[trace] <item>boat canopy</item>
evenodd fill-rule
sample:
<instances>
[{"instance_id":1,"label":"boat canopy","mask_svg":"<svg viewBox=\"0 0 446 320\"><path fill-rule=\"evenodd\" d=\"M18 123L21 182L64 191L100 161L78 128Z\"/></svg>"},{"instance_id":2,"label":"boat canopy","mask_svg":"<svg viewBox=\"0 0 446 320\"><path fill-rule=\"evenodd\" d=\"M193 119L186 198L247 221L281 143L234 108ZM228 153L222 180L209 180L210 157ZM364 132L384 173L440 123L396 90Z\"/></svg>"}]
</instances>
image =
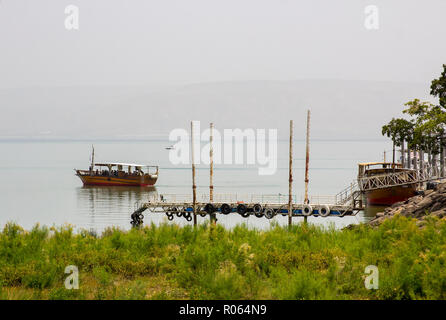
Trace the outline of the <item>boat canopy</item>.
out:
<instances>
[{"instance_id":1,"label":"boat canopy","mask_svg":"<svg viewBox=\"0 0 446 320\"><path fill-rule=\"evenodd\" d=\"M118 166L135 167L158 167L156 166L152 166L140 164L128 163L124 163L106 162L102 162L100 163L95 163L94 166L114 166Z\"/></svg>"},{"instance_id":2,"label":"boat canopy","mask_svg":"<svg viewBox=\"0 0 446 320\"><path fill-rule=\"evenodd\" d=\"M359 163L358 166L358 177L361 177L365 175L366 171L372 170L373 171L382 170L383 172L390 169L396 170L394 169L401 169L403 168L402 164L398 163L386 162L368 162L366 163Z\"/></svg>"},{"instance_id":3,"label":"boat canopy","mask_svg":"<svg viewBox=\"0 0 446 320\"><path fill-rule=\"evenodd\" d=\"M388 167L397 168L402 168L402 164L398 163L386 162L367 162L365 163L359 163L358 166L361 167L379 166L381 166L384 168Z\"/></svg>"},{"instance_id":4,"label":"boat canopy","mask_svg":"<svg viewBox=\"0 0 446 320\"><path fill-rule=\"evenodd\" d=\"M111 171L113 167L117 167L117 171L121 171L123 167L128 167L128 172L130 173L132 169L131 170L132 166L137 171L142 171L143 168L148 170L149 171L154 169L157 172L154 174L158 174L159 167L157 166L143 165L144 164L127 163L107 162L103 162L99 163L94 163L95 168L96 167L107 167Z\"/></svg>"}]
</instances>

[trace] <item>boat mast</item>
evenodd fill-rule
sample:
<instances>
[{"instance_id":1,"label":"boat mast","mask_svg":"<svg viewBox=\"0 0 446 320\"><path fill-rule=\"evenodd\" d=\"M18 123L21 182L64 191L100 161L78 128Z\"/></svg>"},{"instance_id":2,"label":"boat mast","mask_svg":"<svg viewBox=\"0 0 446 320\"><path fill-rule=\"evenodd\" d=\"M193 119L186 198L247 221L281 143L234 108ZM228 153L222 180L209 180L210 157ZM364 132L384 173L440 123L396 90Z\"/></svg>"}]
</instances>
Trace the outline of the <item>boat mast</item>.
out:
<instances>
[{"instance_id":1,"label":"boat mast","mask_svg":"<svg viewBox=\"0 0 446 320\"><path fill-rule=\"evenodd\" d=\"M91 174L93 173L94 165L94 145L92 145L92 150L91 163L90 170Z\"/></svg>"}]
</instances>

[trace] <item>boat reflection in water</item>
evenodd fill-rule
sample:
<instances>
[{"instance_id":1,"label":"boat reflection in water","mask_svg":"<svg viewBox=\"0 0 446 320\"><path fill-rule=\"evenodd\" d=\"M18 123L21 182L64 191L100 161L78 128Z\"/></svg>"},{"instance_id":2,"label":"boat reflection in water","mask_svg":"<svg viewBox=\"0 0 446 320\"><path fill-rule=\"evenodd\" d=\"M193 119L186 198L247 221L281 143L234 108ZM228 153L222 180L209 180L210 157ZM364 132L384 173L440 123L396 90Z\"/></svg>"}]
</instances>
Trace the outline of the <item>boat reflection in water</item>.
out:
<instances>
[{"instance_id":1,"label":"boat reflection in water","mask_svg":"<svg viewBox=\"0 0 446 320\"><path fill-rule=\"evenodd\" d=\"M158 197L156 187L128 187L122 186L116 187L84 186L77 188L77 201L78 211L81 215L79 225L87 229L92 228L98 230L102 230L107 227L113 226L128 229L129 225L130 213L134 211L138 203L147 202L149 198Z\"/></svg>"}]
</instances>

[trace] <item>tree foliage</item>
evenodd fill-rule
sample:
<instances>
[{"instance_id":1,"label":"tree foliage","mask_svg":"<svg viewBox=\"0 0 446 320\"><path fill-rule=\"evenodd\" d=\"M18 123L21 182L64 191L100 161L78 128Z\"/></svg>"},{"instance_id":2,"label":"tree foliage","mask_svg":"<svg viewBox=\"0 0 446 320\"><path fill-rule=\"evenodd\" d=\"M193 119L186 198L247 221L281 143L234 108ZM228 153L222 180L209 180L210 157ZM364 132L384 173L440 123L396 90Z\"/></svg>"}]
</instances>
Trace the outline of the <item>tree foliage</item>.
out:
<instances>
[{"instance_id":1,"label":"tree foliage","mask_svg":"<svg viewBox=\"0 0 446 320\"><path fill-rule=\"evenodd\" d=\"M399 118L393 118L390 122L382 127L382 135L386 135L388 137L392 139L396 146L401 146L402 141L406 141L412 137L413 133L413 123L405 119Z\"/></svg>"},{"instance_id":2,"label":"tree foliage","mask_svg":"<svg viewBox=\"0 0 446 320\"><path fill-rule=\"evenodd\" d=\"M439 98L439 103L441 107L446 108L446 64L443 64L443 71L438 79L434 79L431 83L431 89L430 94L434 96Z\"/></svg>"},{"instance_id":3,"label":"tree foliage","mask_svg":"<svg viewBox=\"0 0 446 320\"><path fill-rule=\"evenodd\" d=\"M401 146L402 141L407 141L408 147L413 149L429 151L435 154L439 153L441 148L441 144L444 143L443 138L445 134L446 118L446 65L443 65L443 71L440 77L432 81L431 90L431 95L439 98L439 105L435 105L429 102L421 102L418 98L404 104L407 108L403 110L403 114L409 115L409 119L399 118L394 118L387 124L382 127L382 134L392 139L396 146Z\"/></svg>"},{"instance_id":4,"label":"tree foliage","mask_svg":"<svg viewBox=\"0 0 446 320\"><path fill-rule=\"evenodd\" d=\"M410 148L425 150L429 150L433 153L436 154L440 152L440 146L439 142L444 133L444 126L446 118L446 113L442 107L434 105L428 102L422 102L418 99L415 99L405 104L408 108L403 111L404 114L407 114L412 117L411 122L413 126L412 138L407 140Z\"/></svg>"}]
</instances>

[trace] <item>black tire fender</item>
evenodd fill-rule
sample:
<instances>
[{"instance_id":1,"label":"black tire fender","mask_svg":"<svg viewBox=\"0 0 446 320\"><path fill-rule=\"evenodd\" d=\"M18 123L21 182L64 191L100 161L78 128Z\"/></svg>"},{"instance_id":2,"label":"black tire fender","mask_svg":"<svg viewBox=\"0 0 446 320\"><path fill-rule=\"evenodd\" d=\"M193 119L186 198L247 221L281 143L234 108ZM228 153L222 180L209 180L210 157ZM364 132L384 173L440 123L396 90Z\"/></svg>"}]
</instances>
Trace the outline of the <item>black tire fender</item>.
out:
<instances>
[{"instance_id":1,"label":"black tire fender","mask_svg":"<svg viewBox=\"0 0 446 320\"><path fill-rule=\"evenodd\" d=\"M230 213L231 213L232 209L232 208L229 204L225 203L223 205L222 203L220 210L222 214L226 215Z\"/></svg>"},{"instance_id":2,"label":"black tire fender","mask_svg":"<svg viewBox=\"0 0 446 320\"><path fill-rule=\"evenodd\" d=\"M245 214L246 214L248 209L246 205L242 203L240 203L239 205L238 203L237 209L237 213L238 213L243 216Z\"/></svg>"},{"instance_id":3,"label":"black tire fender","mask_svg":"<svg viewBox=\"0 0 446 320\"><path fill-rule=\"evenodd\" d=\"M264 214L267 219L272 219L275 215L275 213L273 209L271 208L267 208L266 210L265 208Z\"/></svg>"}]
</instances>

